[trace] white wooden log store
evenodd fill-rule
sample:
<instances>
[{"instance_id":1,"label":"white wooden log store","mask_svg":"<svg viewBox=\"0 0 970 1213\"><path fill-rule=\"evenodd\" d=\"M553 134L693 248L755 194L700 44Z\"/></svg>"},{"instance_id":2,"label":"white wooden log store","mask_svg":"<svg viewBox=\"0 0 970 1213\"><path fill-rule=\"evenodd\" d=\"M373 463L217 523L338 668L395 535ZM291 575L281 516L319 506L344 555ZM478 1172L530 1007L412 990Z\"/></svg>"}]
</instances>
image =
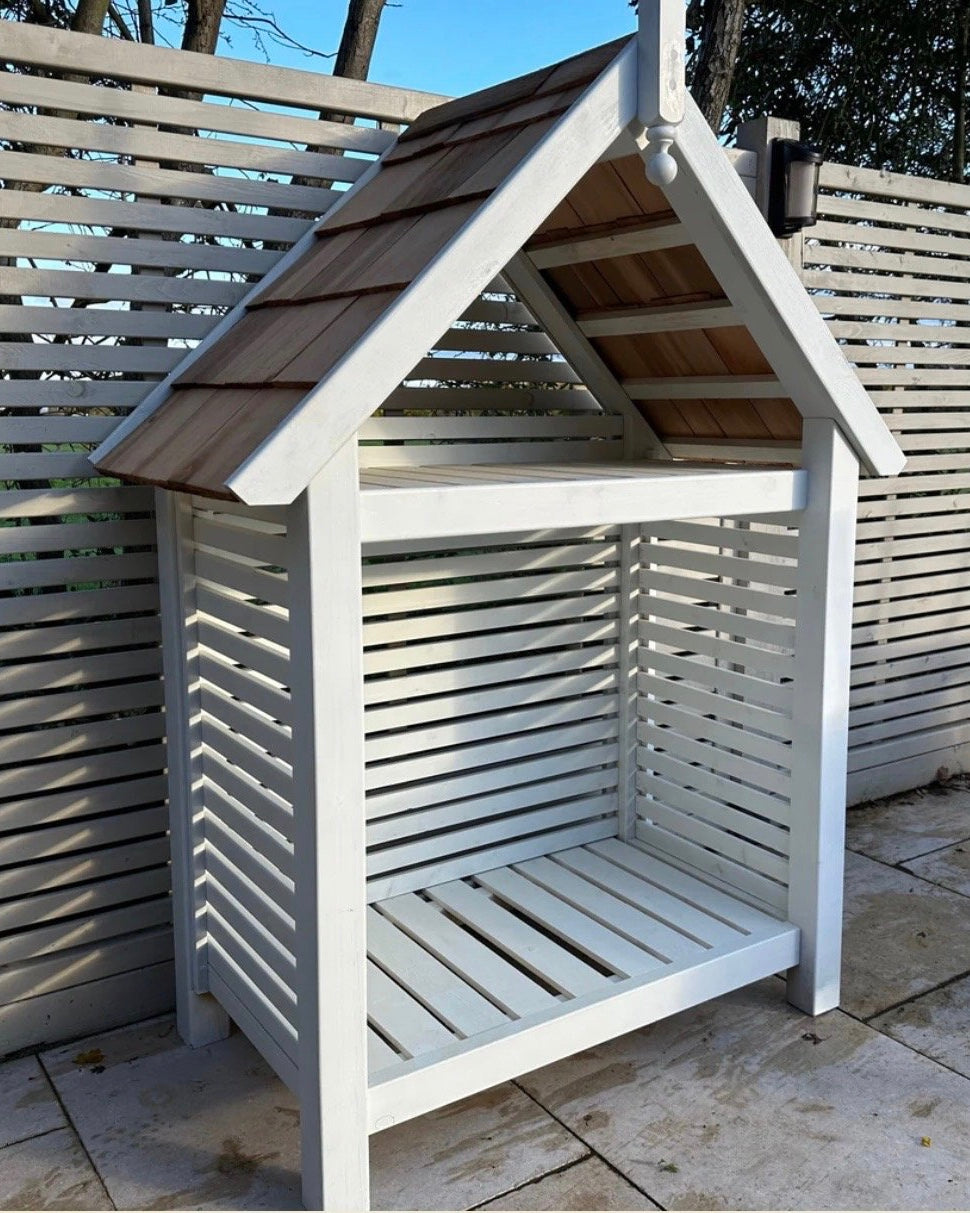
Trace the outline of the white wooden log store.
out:
<instances>
[{"instance_id":1,"label":"white wooden log store","mask_svg":"<svg viewBox=\"0 0 970 1213\"><path fill-rule=\"evenodd\" d=\"M640 35L424 113L93 456L100 470L158 486L181 1033L195 1045L223 1036L230 1015L301 1099L305 1204L339 1211L368 1206L367 1135L775 972L789 971L789 999L811 1015L838 1003L850 611L857 471L896 475L904 459L718 143L684 92L676 5L642 5ZM704 418L703 461L685 459L695 418Z\"/></svg>"}]
</instances>

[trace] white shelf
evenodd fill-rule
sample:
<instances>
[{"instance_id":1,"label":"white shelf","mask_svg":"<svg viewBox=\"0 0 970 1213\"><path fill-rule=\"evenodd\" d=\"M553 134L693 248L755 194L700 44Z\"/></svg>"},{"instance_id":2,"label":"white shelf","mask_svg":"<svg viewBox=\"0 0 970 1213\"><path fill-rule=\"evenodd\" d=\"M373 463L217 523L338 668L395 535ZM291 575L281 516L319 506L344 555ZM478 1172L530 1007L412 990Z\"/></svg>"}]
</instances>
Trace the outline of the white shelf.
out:
<instances>
[{"instance_id":1,"label":"white shelf","mask_svg":"<svg viewBox=\"0 0 970 1213\"><path fill-rule=\"evenodd\" d=\"M367 542L491 534L562 527L609 525L660 520L779 513L803 509L807 494L807 473L802 469L725 466L676 462L646 463L476 465L362 469L360 475L362 540Z\"/></svg>"},{"instance_id":2,"label":"white shelf","mask_svg":"<svg viewBox=\"0 0 970 1213\"><path fill-rule=\"evenodd\" d=\"M798 958L799 931L631 844L611 838L378 902L369 909L370 1131L383 1128L795 965Z\"/></svg>"}]
</instances>

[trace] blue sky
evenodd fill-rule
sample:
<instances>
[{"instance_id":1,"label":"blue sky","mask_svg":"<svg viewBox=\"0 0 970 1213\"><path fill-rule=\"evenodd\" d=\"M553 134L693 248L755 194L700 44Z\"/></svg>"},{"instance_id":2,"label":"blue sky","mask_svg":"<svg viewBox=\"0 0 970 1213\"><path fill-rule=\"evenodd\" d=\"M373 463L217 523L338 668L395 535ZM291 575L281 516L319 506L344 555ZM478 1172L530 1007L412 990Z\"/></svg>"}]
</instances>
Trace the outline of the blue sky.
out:
<instances>
[{"instance_id":1,"label":"blue sky","mask_svg":"<svg viewBox=\"0 0 970 1213\"><path fill-rule=\"evenodd\" d=\"M398 6L385 9L370 74L373 81L452 95L466 93L515 76L633 31L636 16L625 0L398 0ZM261 0L282 27L300 41L322 51L336 51L346 10L345 0ZM324 62L268 44L273 63L327 71ZM228 29L233 46L222 48L222 53L241 58L261 58L243 33Z\"/></svg>"}]
</instances>

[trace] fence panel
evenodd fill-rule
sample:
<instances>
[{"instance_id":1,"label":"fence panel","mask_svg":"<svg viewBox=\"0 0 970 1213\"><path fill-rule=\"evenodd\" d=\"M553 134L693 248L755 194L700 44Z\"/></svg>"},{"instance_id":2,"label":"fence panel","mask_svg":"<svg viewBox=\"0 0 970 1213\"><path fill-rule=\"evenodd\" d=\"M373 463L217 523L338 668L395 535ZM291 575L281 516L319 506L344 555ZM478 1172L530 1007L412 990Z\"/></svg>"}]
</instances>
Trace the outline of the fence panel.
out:
<instances>
[{"instance_id":1,"label":"fence panel","mask_svg":"<svg viewBox=\"0 0 970 1213\"><path fill-rule=\"evenodd\" d=\"M0 1054L160 1012L172 1003L162 700L151 492L93 476L85 455L281 256L394 138L388 127L410 121L436 97L310 73L152 48L4 22L0 90L0 576Z\"/></svg>"},{"instance_id":2,"label":"fence panel","mask_svg":"<svg viewBox=\"0 0 970 1213\"><path fill-rule=\"evenodd\" d=\"M970 187L832 163L822 166L819 224L805 233L802 277L909 459L905 472L896 479L861 481L854 617L849 780L850 804L896 792L970 767L970 594L965 573L970 543L970 241Z\"/></svg>"}]
</instances>

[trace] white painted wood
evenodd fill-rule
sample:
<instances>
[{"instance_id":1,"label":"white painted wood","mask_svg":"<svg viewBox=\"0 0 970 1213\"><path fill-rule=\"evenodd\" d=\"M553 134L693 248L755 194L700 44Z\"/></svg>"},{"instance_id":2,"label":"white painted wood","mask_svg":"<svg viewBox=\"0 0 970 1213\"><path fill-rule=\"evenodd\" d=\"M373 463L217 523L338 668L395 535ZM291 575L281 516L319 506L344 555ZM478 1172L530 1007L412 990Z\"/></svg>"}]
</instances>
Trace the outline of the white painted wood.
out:
<instances>
[{"instance_id":1,"label":"white painted wood","mask_svg":"<svg viewBox=\"0 0 970 1213\"><path fill-rule=\"evenodd\" d=\"M728 508L733 515L799 509L804 501L802 471L737 469L728 467L686 469L682 465L658 464L651 466L622 465L617 476L608 477L599 469L568 469L573 479L542 480L527 467L508 469L508 476L491 484L484 481L446 484L431 468L412 489L373 487L366 471L362 474L361 512L364 541L475 534L483 530L516 532L526 523L549 528L627 523L678 516L708 517Z\"/></svg>"},{"instance_id":2,"label":"white painted wood","mask_svg":"<svg viewBox=\"0 0 970 1213\"><path fill-rule=\"evenodd\" d=\"M222 201L257 207L285 206L314 215L323 212L342 195L337 191L310 186L286 185L270 180L251 180L241 176L199 174L143 165L126 165L107 161L63 159L37 153L4 151L4 170L17 180L38 184L112 190L134 194L147 194L153 199L168 197L213 202Z\"/></svg>"},{"instance_id":3,"label":"white painted wood","mask_svg":"<svg viewBox=\"0 0 970 1213\"><path fill-rule=\"evenodd\" d=\"M631 118L635 110L635 50L630 45L562 117L443 250L373 325L369 333L303 401L290 417L230 478L229 487L243 501L268 504L291 501L332 453L356 432L358 426L406 376L413 365L415 349L427 349L500 271L533 231L537 215L546 214L584 173ZM520 205L523 194L530 198L529 208Z\"/></svg>"},{"instance_id":4,"label":"white painted wood","mask_svg":"<svg viewBox=\"0 0 970 1213\"><path fill-rule=\"evenodd\" d=\"M249 171L310 176L352 183L366 171L369 162L361 157L350 157L299 150L284 146L167 133L152 128L111 125L29 113L10 112L4 115L4 129L12 140L33 145L60 147L138 157L148 157L151 161L168 160L186 164L201 164Z\"/></svg>"},{"instance_id":5,"label":"white painted wood","mask_svg":"<svg viewBox=\"0 0 970 1213\"><path fill-rule=\"evenodd\" d=\"M740 930L694 904L697 899L690 900L676 895L645 879L647 873L656 875L663 865L645 866L638 875L639 852L635 855L627 854L610 840L601 843L558 853L554 858L556 864L580 875L587 881L642 912L653 916L669 928L670 933L679 932L681 936L679 946L682 956L697 955L700 948L720 945L738 941ZM610 858L625 855L630 866L625 867ZM662 950L673 948L676 944L665 935ZM702 903L707 896L707 890L700 890ZM673 887L675 892L681 888L675 883Z\"/></svg>"},{"instance_id":6,"label":"white painted wood","mask_svg":"<svg viewBox=\"0 0 970 1213\"><path fill-rule=\"evenodd\" d=\"M666 924L613 895L611 890L584 879L560 860L560 855L590 856L587 850L580 848L575 851L560 853L553 859L544 857L516 865L514 871L564 902L637 946L637 952L630 954L638 966L637 971L649 971L649 962L644 962L641 950L646 949L657 957L659 963L669 963L671 959L700 954L702 947L697 941L685 938ZM559 930L558 918L555 927Z\"/></svg>"},{"instance_id":7,"label":"white painted wood","mask_svg":"<svg viewBox=\"0 0 970 1213\"><path fill-rule=\"evenodd\" d=\"M639 617L640 529L628 524L620 532L619 637L619 663L617 674L619 760L618 765L618 835L627 841L634 835L636 812L636 727L638 690L637 681L639 644L638 629Z\"/></svg>"},{"instance_id":8,"label":"white painted wood","mask_svg":"<svg viewBox=\"0 0 970 1213\"><path fill-rule=\"evenodd\" d=\"M797 861L791 867L788 918L800 928L802 941L799 964L789 977L789 1000L810 1014L818 1014L838 1005L841 952L842 879L851 622L849 607L853 562L856 461L833 423L812 419L804 424L805 459L811 476L809 498L801 524L793 730L801 743L793 748L791 850Z\"/></svg>"},{"instance_id":9,"label":"white painted wood","mask_svg":"<svg viewBox=\"0 0 970 1213\"><path fill-rule=\"evenodd\" d=\"M314 146L319 145L381 154L395 139L389 131L344 123L323 121L319 118L264 111L252 106L190 100L160 94L154 89L148 93L131 89L97 87L83 82L9 72L0 81L0 99L16 105L55 108L64 113L116 117L135 122L157 124L161 116L167 124L197 131L226 133Z\"/></svg>"},{"instance_id":10,"label":"white painted wood","mask_svg":"<svg viewBox=\"0 0 970 1213\"><path fill-rule=\"evenodd\" d=\"M544 855L553 851L613 837L616 832L615 797L611 796L592 803L587 811L594 812L598 809L610 814L574 825L569 825L473 851L438 859L417 867L374 877L368 881L367 890L368 902L381 902L387 898L471 876L481 869L510 864ZM600 755L602 762L615 764L616 756L614 752Z\"/></svg>"},{"instance_id":11,"label":"white painted wood","mask_svg":"<svg viewBox=\"0 0 970 1213\"><path fill-rule=\"evenodd\" d=\"M161 490L155 495L161 598L168 749L170 824L172 855L173 918L176 935L176 985L178 1030L183 1039L195 1048L229 1036L230 1024L224 1010L207 991L205 921L201 918L201 847L204 836L200 799L199 714L197 656L190 545L191 535L191 509L185 501Z\"/></svg>"},{"instance_id":12,"label":"white painted wood","mask_svg":"<svg viewBox=\"0 0 970 1213\"><path fill-rule=\"evenodd\" d=\"M505 277L513 288L528 305L538 321L552 338L598 403L606 412L618 414L624 421L624 457L629 458L645 458L664 459L667 453L662 443L582 332L574 319L535 267L533 259L521 254L511 260L505 271Z\"/></svg>"},{"instance_id":13,"label":"white painted wood","mask_svg":"<svg viewBox=\"0 0 970 1213\"><path fill-rule=\"evenodd\" d=\"M143 200L128 202L64 195L10 190L10 198L5 200L5 209L11 218L68 223L96 228L104 226L143 226L146 232L175 232L185 234L279 241L288 245L298 239L305 230L307 220L279 218L275 216L162 205ZM51 308L38 309L47 325L56 321L81 325L97 322L134 322L135 317L124 314L55 316ZM202 335L212 322L202 315L194 318L199 332L184 335ZM237 107L219 106L220 110L229 113L240 113ZM168 317L182 320L186 328L192 317ZM25 79L6 72L3 79ZM23 314L18 307L8 304L13 313ZM122 96L135 95L112 90Z\"/></svg>"},{"instance_id":14,"label":"white painted wood","mask_svg":"<svg viewBox=\"0 0 970 1213\"><path fill-rule=\"evenodd\" d=\"M659 124L679 124L684 117L685 97L685 24L684 5L678 0L644 0L638 10L638 120L646 128Z\"/></svg>"},{"instance_id":15,"label":"white painted wood","mask_svg":"<svg viewBox=\"0 0 970 1213\"><path fill-rule=\"evenodd\" d=\"M375 1026L404 1056L411 1057L446 1047L456 1038L456 1034L451 1031L419 1002L388 977L384 971L372 962L368 962L366 968L368 992L368 1013ZM368 1147L365 1135L357 1149Z\"/></svg>"},{"instance_id":16,"label":"white painted wood","mask_svg":"<svg viewBox=\"0 0 970 1213\"><path fill-rule=\"evenodd\" d=\"M296 883L298 911L297 962L303 1199L308 1208L356 1210L368 1208L366 986L362 962L365 950L363 694L360 565L356 445L349 442L292 508L288 541L293 599L291 613L294 649L301 654L291 673L294 704Z\"/></svg>"},{"instance_id":17,"label":"white painted wood","mask_svg":"<svg viewBox=\"0 0 970 1213\"><path fill-rule=\"evenodd\" d=\"M595 991L560 1005L552 1015L540 1014L518 1022L514 1037L496 1032L482 1034L466 1045L459 1044L401 1068L370 1090L370 1122L373 1130L385 1128L520 1073L524 1064L533 1069L595 1045L734 988L737 983L757 980L791 964L797 953L797 933L790 927L779 924L729 950L712 950L703 961L664 969L660 976L632 978Z\"/></svg>"},{"instance_id":18,"label":"white painted wood","mask_svg":"<svg viewBox=\"0 0 970 1213\"><path fill-rule=\"evenodd\" d=\"M512 957L520 965L568 997L572 998L604 986L606 979L599 971L506 909L483 889L475 889L460 880L435 886L428 891L434 901L501 951Z\"/></svg>"},{"instance_id":19,"label":"white painted wood","mask_svg":"<svg viewBox=\"0 0 970 1213\"><path fill-rule=\"evenodd\" d=\"M435 1016L457 1035L467 1037L508 1022L507 1016L494 1005L379 913L372 908L368 910L367 929L367 942L369 954L388 976L429 1008Z\"/></svg>"},{"instance_id":20,"label":"white painted wood","mask_svg":"<svg viewBox=\"0 0 970 1213\"><path fill-rule=\"evenodd\" d=\"M162 78L169 87L292 105L322 111L340 111L396 123L411 121L430 105L446 101L445 97L292 69L227 58L110 41L83 34L68 33L16 22L3 22L4 56L11 61L50 70L55 74L85 72L99 76L110 75L154 86Z\"/></svg>"},{"instance_id":21,"label":"white painted wood","mask_svg":"<svg viewBox=\"0 0 970 1213\"><path fill-rule=\"evenodd\" d=\"M520 1018L537 1010L554 1006L557 998L476 938L466 932L433 903L409 894L381 901L379 913L409 933L427 953L445 964L472 987L512 1017Z\"/></svg>"}]
</instances>

